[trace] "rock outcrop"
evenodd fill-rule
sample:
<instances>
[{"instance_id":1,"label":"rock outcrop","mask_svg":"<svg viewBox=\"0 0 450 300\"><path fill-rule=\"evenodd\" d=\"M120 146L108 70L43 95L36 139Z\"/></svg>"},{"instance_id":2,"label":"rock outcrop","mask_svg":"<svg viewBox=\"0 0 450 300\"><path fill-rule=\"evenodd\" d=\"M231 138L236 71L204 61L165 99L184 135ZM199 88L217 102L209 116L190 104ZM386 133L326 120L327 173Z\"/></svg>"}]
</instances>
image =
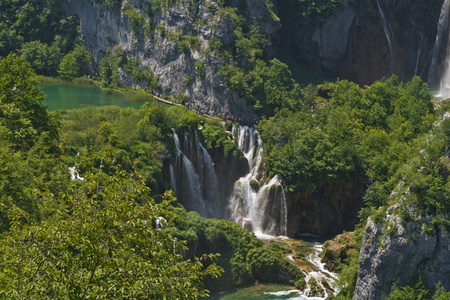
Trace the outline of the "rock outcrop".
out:
<instances>
[{"instance_id":1,"label":"rock outcrop","mask_svg":"<svg viewBox=\"0 0 450 300\"><path fill-rule=\"evenodd\" d=\"M224 58L209 48L211 39L218 39L224 48L230 48L234 39L232 22L228 13L211 0L192 3L183 0L179 0L166 9L152 7L151 1L131 0L121 2L121 7L107 7L99 1L80 0L64 2L63 7L67 14L78 18L80 23L80 34L98 64L106 51L118 46L122 47L128 56L139 60L142 67L151 70L158 78L163 94L175 96L186 95L194 106L209 113L227 113L250 120L255 118L253 111L243 98L228 89L218 73L222 65L232 63L229 58ZM249 24L256 23L269 40L279 25L273 19L263 0L247 0L238 5L239 12Z\"/></svg>"},{"instance_id":2,"label":"rock outcrop","mask_svg":"<svg viewBox=\"0 0 450 300\"><path fill-rule=\"evenodd\" d=\"M450 256L449 250L450 234L432 223L431 216L418 218L414 221L407 221L399 217L399 203L389 208L383 222L375 222L369 219L366 226L360 253L358 278L353 299L362 299L366 300L375 299L384 299L389 293L393 284L403 284L413 275L420 273L424 274L429 286L433 286L439 282L448 290L450 289ZM409 213L417 218L415 211L410 208Z\"/></svg>"},{"instance_id":3,"label":"rock outcrop","mask_svg":"<svg viewBox=\"0 0 450 300\"><path fill-rule=\"evenodd\" d=\"M336 261L344 262L344 260L350 257L353 253L357 254L357 250L355 249L356 243L354 239L354 232L345 232L337 236L333 239L326 242L323 247L323 252L321 262L326 264L327 267L330 272L338 272Z\"/></svg>"}]
</instances>

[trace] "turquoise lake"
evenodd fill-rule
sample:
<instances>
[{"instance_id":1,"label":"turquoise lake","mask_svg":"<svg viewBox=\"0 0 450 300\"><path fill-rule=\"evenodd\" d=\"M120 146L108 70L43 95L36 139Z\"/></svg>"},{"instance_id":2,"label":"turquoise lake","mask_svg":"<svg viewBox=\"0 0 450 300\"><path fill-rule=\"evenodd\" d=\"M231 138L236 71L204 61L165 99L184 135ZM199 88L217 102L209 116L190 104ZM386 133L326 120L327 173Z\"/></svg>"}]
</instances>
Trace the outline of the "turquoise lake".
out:
<instances>
[{"instance_id":1,"label":"turquoise lake","mask_svg":"<svg viewBox=\"0 0 450 300\"><path fill-rule=\"evenodd\" d=\"M54 84L50 85L42 85L41 87L43 91L47 96L47 100L42 103L47 106L49 111L54 111L58 109L74 109L89 106L99 106L116 105L122 107L130 107L138 109L146 102L134 102L130 101L123 95L119 93L95 87L75 86L67 85ZM151 100L149 96L149 101Z\"/></svg>"}]
</instances>

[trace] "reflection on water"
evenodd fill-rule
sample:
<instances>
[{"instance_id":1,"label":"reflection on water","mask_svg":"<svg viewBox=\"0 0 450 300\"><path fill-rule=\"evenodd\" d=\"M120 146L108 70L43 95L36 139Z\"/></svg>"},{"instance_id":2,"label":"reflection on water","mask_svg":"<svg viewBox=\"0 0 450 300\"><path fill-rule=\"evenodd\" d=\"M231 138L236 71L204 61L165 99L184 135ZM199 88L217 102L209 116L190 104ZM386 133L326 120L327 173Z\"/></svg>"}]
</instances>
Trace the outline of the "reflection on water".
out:
<instances>
[{"instance_id":1,"label":"reflection on water","mask_svg":"<svg viewBox=\"0 0 450 300\"><path fill-rule=\"evenodd\" d=\"M88 106L98 106L115 105L123 107L130 107L138 109L144 102L134 102L128 101L126 97L122 94L95 87L76 86L66 85L55 84L51 85L44 85L40 87L47 96L47 100L42 103L47 106L49 111L53 111L59 109L71 109L80 108Z\"/></svg>"}]
</instances>

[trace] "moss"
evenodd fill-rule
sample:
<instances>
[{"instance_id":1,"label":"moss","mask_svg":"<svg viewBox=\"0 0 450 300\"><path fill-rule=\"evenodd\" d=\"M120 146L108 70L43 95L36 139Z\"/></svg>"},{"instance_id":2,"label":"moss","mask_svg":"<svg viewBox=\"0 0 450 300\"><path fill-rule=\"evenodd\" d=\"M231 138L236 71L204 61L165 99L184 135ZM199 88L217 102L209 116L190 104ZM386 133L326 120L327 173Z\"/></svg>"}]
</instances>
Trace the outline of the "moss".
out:
<instances>
[{"instance_id":1,"label":"moss","mask_svg":"<svg viewBox=\"0 0 450 300\"><path fill-rule=\"evenodd\" d=\"M249 184L250 184L251 188L257 192L259 190L260 186L257 180L253 179L252 179Z\"/></svg>"}]
</instances>

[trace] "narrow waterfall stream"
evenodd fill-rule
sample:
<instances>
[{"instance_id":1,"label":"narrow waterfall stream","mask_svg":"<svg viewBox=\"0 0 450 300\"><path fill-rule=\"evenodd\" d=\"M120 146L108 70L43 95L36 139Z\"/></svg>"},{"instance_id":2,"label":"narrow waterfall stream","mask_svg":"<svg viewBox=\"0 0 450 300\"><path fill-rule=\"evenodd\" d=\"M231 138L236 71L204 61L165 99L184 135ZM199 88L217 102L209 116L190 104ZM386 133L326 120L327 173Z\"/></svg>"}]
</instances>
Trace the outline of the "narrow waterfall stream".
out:
<instances>
[{"instance_id":1,"label":"narrow waterfall stream","mask_svg":"<svg viewBox=\"0 0 450 300\"><path fill-rule=\"evenodd\" d=\"M393 38L393 31L390 23L386 17L380 5L379 0L377 0L377 5L379 14L381 18L382 27L386 37L388 43L390 60L389 70L389 74L387 75L391 75L393 73L394 63L394 54L392 42Z\"/></svg>"},{"instance_id":2,"label":"narrow waterfall stream","mask_svg":"<svg viewBox=\"0 0 450 300\"><path fill-rule=\"evenodd\" d=\"M287 210L284 192L281 182L278 175L274 177L269 181L265 178L261 163L262 163L263 145L259 133L256 129L243 126L233 127L233 137L237 140L239 148L247 159L250 167L250 171L246 176L241 178L235 183L233 192L229 200L232 219L241 226L253 232L258 236L270 235L271 236L285 236L287 233Z\"/></svg>"},{"instance_id":3,"label":"narrow waterfall stream","mask_svg":"<svg viewBox=\"0 0 450 300\"><path fill-rule=\"evenodd\" d=\"M450 46L450 30L449 26L450 0L445 0L441 9L441 12L438 24L436 39L434 46L431 65L428 77L429 85L432 89L437 91L436 97L445 98L450 98L450 52L449 54Z\"/></svg>"}]
</instances>

